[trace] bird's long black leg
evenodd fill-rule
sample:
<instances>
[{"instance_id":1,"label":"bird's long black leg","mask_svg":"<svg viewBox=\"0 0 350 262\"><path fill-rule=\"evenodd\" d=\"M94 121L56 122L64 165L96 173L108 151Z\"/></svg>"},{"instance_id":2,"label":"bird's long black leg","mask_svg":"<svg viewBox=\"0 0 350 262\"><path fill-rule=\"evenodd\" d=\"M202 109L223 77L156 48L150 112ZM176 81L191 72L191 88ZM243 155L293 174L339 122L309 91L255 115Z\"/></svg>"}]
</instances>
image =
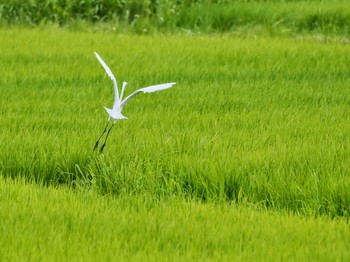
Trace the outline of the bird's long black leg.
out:
<instances>
[{"instance_id":1,"label":"bird's long black leg","mask_svg":"<svg viewBox=\"0 0 350 262\"><path fill-rule=\"evenodd\" d=\"M101 147L100 149L100 153L102 153L107 141L109 135L111 130L115 124L114 122L109 129L105 139L104 143Z\"/></svg>"},{"instance_id":2,"label":"bird's long black leg","mask_svg":"<svg viewBox=\"0 0 350 262\"><path fill-rule=\"evenodd\" d=\"M96 142L94 147L93 150L94 151L97 149L99 142L103 135L106 131L109 123L109 120L108 120L106 125L102 133Z\"/></svg>"}]
</instances>

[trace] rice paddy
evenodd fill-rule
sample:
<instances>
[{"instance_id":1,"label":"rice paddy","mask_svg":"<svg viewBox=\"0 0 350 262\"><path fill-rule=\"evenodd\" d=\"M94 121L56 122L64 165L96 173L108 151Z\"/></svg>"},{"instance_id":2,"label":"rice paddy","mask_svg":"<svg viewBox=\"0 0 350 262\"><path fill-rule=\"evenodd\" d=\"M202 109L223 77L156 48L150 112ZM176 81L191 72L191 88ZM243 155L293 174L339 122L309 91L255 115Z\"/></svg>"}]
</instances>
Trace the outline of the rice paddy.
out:
<instances>
[{"instance_id":1,"label":"rice paddy","mask_svg":"<svg viewBox=\"0 0 350 262\"><path fill-rule=\"evenodd\" d=\"M349 227L350 197L349 162L350 48L347 39L341 35L305 33L281 34L253 31L235 31L217 34L180 32L143 34L85 25L83 30L52 25L30 28L19 26L4 26L0 28L0 131L0 196L1 204L0 261L35 260L184 260L334 260L347 261L349 257ZM122 111L128 119L117 122L102 155L92 150L108 118L103 106L111 107L113 100L113 85L94 55L94 50L100 54L116 76L118 83L127 82L126 95L139 88L161 83L177 82L173 88L155 93L138 95Z\"/></svg>"}]
</instances>

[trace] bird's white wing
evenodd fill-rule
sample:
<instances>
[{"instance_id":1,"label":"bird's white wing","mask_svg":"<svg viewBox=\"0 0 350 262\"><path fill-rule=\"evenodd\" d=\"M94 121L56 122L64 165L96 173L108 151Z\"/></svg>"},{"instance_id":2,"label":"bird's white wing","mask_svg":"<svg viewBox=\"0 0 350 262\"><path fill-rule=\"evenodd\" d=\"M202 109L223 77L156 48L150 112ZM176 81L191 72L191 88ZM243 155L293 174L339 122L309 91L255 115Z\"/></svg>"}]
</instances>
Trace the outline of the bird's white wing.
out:
<instances>
[{"instance_id":1,"label":"bird's white wing","mask_svg":"<svg viewBox=\"0 0 350 262\"><path fill-rule=\"evenodd\" d=\"M119 100L119 95L117 83L116 79L113 74L111 70L110 69L99 55L95 52L94 53L95 55L98 60L105 70L106 72L113 82L114 86L115 96L114 102L114 106L119 106L120 101Z\"/></svg>"},{"instance_id":2,"label":"bird's white wing","mask_svg":"<svg viewBox=\"0 0 350 262\"><path fill-rule=\"evenodd\" d=\"M158 85L155 85L139 89L135 91L124 99L121 103L120 105L122 109L126 104L127 104L129 100L139 93L143 92L144 93L149 93L158 91L170 88L171 87L175 84L176 84L175 82L171 82L171 83L162 84Z\"/></svg>"},{"instance_id":3,"label":"bird's white wing","mask_svg":"<svg viewBox=\"0 0 350 262\"><path fill-rule=\"evenodd\" d=\"M119 100L120 98L120 104L122 102L124 91L125 88L128 83L127 82L123 82L121 94Z\"/></svg>"}]
</instances>

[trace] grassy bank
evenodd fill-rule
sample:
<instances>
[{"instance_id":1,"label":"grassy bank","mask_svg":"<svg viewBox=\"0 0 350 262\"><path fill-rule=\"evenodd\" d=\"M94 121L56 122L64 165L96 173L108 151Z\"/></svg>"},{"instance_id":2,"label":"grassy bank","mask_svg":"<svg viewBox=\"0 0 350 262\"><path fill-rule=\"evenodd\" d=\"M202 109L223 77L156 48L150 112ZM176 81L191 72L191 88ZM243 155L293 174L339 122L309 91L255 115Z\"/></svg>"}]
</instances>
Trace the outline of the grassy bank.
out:
<instances>
[{"instance_id":1,"label":"grassy bank","mask_svg":"<svg viewBox=\"0 0 350 262\"><path fill-rule=\"evenodd\" d=\"M143 1L129 0L112 1L108 0L95 0L83 1L77 0L63 1L59 0L27 1L14 0L10 1L0 0L0 24L5 25L19 25L32 26L50 24L56 24L73 28L83 28L87 25L99 24L118 32L134 32L138 33L163 32L199 32L203 33L241 31L268 32L273 34L288 33L303 33L310 32L328 34L348 35L350 31L350 10L348 1L341 0L321 1L316 0L304 1L219 1L215 0L179 1L167 0L153 1L147 0Z\"/></svg>"}]
</instances>

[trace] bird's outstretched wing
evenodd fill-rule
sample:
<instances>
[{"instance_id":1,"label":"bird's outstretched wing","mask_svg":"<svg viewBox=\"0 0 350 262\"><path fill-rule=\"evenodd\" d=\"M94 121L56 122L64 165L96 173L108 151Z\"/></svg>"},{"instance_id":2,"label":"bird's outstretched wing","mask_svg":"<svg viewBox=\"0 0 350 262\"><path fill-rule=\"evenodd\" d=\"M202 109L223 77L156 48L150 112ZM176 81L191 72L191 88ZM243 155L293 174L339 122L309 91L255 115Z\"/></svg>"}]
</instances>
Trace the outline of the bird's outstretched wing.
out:
<instances>
[{"instance_id":1,"label":"bird's outstretched wing","mask_svg":"<svg viewBox=\"0 0 350 262\"><path fill-rule=\"evenodd\" d=\"M119 94L118 89L117 82L115 77L110 69L99 55L95 52L94 53L96 57L103 67L108 75L111 79L113 81L115 94L114 105L115 106L119 106L120 101L119 98Z\"/></svg>"},{"instance_id":2,"label":"bird's outstretched wing","mask_svg":"<svg viewBox=\"0 0 350 262\"><path fill-rule=\"evenodd\" d=\"M176 84L175 82L171 82L171 83L162 84L158 85L155 85L139 89L135 91L124 99L121 103L120 106L122 109L129 101L129 100L139 93L143 92L144 93L149 93L158 91L170 88L171 87L175 84Z\"/></svg>"}]
</instances>

